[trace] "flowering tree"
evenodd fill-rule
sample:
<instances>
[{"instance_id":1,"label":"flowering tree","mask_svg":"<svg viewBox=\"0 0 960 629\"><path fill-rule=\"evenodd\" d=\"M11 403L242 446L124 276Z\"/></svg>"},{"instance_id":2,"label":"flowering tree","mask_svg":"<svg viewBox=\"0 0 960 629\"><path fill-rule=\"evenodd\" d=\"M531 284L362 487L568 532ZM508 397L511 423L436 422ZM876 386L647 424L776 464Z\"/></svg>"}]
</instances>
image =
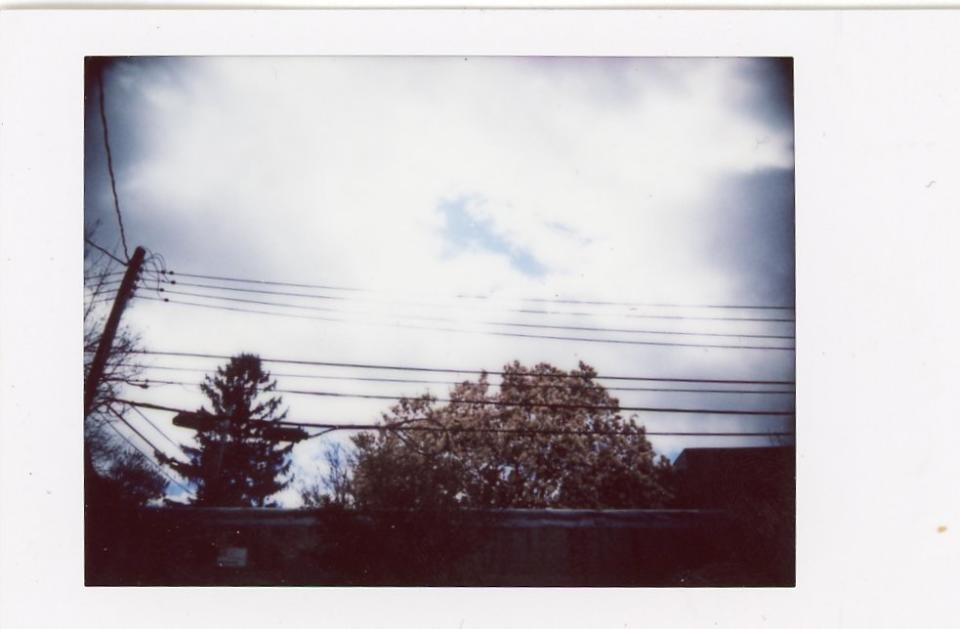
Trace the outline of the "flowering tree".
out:
<instances>
[{"instance_id":1,"label":"flowering tree","mask_svg":"<svg viewBox=\"0 0 960 629\"><path fill-rule=\"evenodd\" d=\"M662 506L672 498L669 486L671 468L667 458L655 454L642 426L620 415L618 401L594 380L597 373L585 363L569 373L543 363L528 369L516 362L505 366L500 386L491 385L485 373L476 382L463 382L452 389L449 402L440 406L431 396L402 400L383 416L383 426L406 426L409 430L383 430L355 435L350 488L357 506L371 508L436 508L459 507L484 508L646 508Z\"/></svg>"}]
</instances>

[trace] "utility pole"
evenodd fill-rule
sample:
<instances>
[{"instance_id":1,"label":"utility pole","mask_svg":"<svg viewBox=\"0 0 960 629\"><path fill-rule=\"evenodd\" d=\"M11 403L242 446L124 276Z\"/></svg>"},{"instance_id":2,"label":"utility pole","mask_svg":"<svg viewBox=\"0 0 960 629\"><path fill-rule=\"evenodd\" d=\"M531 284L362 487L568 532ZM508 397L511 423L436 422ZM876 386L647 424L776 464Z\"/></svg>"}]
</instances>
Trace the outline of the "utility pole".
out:
<instances>
[{"instance_id":1,"label":"utility pole","mask_svg":"<svg viewBox=\"0 0 960 629\"><path fill-rule=\"evenodd\" d=\"M88 584L91 577L91 561L96 557L100 557L113 540L109 540L109 531L114 530L108 523L117 516L114 510L118 505L110 497L113 493L104 493L99 475L94 467L90 448L84 439L84 500L86 573ZM127 268L120 285L85 381L84 398L84 424L91 411L113 344L124 308L132 295L145 257L145 250L141 247L137 247L127 264ZM107 531L107 537L99 531Z\"/></svg>"},{"instance_id":2,"label":"utility pole","mask_svg":"<svg viewBox=\"0 0 960 629\"><path fill-rule=\"evenodd\" d=\"M126 305L133 293L145 256L145 250L138 246L128 262L126 271L120 285L85 382L84 401L84 420L90 414L95 396L101 382L119 325L121 317Z\"/></svg>"}]
</instances>

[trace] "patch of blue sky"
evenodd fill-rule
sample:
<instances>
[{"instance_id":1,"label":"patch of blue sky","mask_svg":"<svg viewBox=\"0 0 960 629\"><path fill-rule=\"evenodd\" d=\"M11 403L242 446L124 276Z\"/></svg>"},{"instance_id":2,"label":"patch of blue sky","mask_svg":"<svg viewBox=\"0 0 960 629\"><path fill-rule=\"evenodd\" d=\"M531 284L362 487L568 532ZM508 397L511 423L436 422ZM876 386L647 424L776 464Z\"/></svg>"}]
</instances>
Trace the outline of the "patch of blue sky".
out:
<instances>
[{"instance_id":1,"label":"patch of blue sky","mask_svg":"<svg viewBox=\"0 0 960 629\"><path fill-rule=\"evenodd\" d=\"M557 222L546 222L545 226L584 245L593 243L592 239L582 236L578 231L566 224Z\"/></svg>"},{"instance_id":2,"label":"patch of blue sky","mask_svg":"<svg viewBox=\"0 0 960 629\"><path fill-rule=\"evenodd\" d=\"M189 492L184 486L170 481L167 486L165 497L169 499L175 499L179 501L184 501L192 497L191 494L196 494L196 488L192 484L188 484L191 488Z\"/></svg>"},{"instance_id":3,"label":"patch of blue sky","mask_svg":"<svg viewBox=\"0 0 960 629\"><path fill-rule=\"evenodd\" d=\"M447 247L446 255L453 256L467 250L482 250L505 256L509 261L512 268L530 277L544 277L548 271L547 267L537 259L531 251L517 245L496 231L491 220L473 215L467 207L473 199L469 197L460 197L455 199L441 202L438 210L443 213L445 221L443 234Z\"/></svg>"}]
</instances>

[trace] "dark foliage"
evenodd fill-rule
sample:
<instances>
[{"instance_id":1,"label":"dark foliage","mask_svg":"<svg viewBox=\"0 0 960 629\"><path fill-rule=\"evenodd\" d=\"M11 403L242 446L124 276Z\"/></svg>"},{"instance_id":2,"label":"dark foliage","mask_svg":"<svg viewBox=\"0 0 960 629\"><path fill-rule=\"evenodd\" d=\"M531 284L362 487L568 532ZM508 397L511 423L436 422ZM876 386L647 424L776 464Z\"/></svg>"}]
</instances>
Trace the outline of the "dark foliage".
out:
<instances>
[{"instance_id":1,"label":"dark foliage","mask_svg":"<svg viewBox=\"0 0 960 629\"><path fill-rule=\"evenodd\" d=\"M139 504L144 504L151 500L163 497L167 486L167 482L150 463L143 454L132 450L125 450L112 461L106 471L105 477L118 485L126 496Z\"/></svg>"}]
</instances>

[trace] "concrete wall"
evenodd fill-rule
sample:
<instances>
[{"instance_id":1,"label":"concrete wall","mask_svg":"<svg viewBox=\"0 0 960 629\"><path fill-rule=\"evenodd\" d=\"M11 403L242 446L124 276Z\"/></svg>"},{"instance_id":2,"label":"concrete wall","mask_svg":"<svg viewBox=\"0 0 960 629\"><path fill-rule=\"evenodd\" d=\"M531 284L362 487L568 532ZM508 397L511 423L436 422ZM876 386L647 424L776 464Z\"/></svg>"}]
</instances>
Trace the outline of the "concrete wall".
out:
<instances>
[{"instance_id":1,"label":"concrete wall","mask_svg":"<svg viewBox=\"0 0 960 629\"><path fill-rule=\"evenodd\" d=\"M517 510L432 513L387 512L359 513L330 510L224 509L170 507L136 509L121 534L111 541L112 548L87 575L89 585L401 585L476 586L582 586L791 585L775 578L737 555L735 526L722 512L689 510L628 510L616 511L554 510Z\"/></svg>"}]
</instances>

